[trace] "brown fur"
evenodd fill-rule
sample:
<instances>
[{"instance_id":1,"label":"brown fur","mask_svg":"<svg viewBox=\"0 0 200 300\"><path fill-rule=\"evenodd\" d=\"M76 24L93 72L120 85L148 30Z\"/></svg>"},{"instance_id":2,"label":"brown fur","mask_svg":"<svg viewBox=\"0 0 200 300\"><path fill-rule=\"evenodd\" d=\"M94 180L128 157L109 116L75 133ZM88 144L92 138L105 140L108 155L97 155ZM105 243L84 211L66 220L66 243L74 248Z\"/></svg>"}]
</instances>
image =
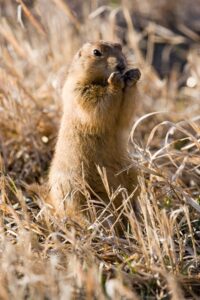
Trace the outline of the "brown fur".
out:
<instances>
[{"instance_id":1,"label":"brown fur","mask_svg":"<svg viewBox=\"0 0 200 300\"><path fill-rule=\"evenodd\" d=\"M136 83L140 76L139 69L133 69L125 72L127 66L126 59L119 44L109 43L101 41L97 43L86 43L77 54L72 62L62 93L64 110L63 114L54 156L51 166L49 175L50 195L51 202L59 215L63 215L64 211L70 214L71 210L75 211L79 210L86 201L82 191L85 190L85 186L88 185L94 193L90 192L91 198L96 194L108 204L109 198L96 166L104 167L106 172L110 189L114 191L120 186L125 187L129 194L133 191L137 182L136 177L136 170L132 168L128 171L123 172L117 176L118 172L130 165L130 159L127 150L128 135L130 132L135 109ZM116 197L116 208L122 203L122 197ZM95 56L93 52L94 48L98 50L103 54L100 56Z\"/></svg>"}]
</instances>

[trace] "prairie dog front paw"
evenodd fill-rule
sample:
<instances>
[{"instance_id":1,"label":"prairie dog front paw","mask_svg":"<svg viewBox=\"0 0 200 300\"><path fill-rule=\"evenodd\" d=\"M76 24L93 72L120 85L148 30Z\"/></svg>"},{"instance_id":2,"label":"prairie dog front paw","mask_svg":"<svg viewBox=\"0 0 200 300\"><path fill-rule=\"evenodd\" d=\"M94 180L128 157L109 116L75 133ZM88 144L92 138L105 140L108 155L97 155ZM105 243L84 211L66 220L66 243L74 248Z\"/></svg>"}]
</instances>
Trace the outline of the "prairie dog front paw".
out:
<instances>
[{"instance_id":1,"label":"prairie dog front paw","mask_svg":"<svg viewBox=\"0 0 200 300\"><path fill-rule=\"evenodd\" d=\"M108 79L108 83L112 85L117 87L117 86L121 88L123 88L125 84L124 83L124 79L121 73L119 72L113 72Z\"/></svg>"},{"instance_id":2,"label":"prairie dog front paw","mask_svg":"<svg viewBox=\"0 0 200 300\"><path fill-rule=\"evenodd\" d=\"M124 81L126 86L130 87L134 85L140 78L141 77L141 73L139 69L135 68L137 69L131 69L126 72L123 77L124 77Z\"/></svg>"}]
</instances>

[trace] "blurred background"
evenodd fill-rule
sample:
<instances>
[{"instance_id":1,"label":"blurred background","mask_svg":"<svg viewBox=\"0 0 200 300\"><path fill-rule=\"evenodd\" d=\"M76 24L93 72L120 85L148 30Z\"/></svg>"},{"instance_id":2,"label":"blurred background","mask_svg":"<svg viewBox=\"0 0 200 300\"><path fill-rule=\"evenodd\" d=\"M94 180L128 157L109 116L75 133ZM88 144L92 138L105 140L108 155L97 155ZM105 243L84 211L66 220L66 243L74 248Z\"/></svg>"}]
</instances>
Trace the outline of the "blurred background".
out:
<instances>
[{"instance_id":1,"label":"blurred background","mask_svg":"<svg viewBox=\"0 0 200 300\"><path fill-rule=\"evenodd\" d=\"M135 33L135 38L138 43L139 48L145 60L152 64L157 72L162 78L168 75L172 69L178 72L182 72L186 63L189 49L195 51L199 44L200 24L200 0L194 0L189 1L185 0L171 1L173 0L127 1L79 1L62 0L42 1L38 0L10 1L1 1L1 14L2 22L5 17L11 26L21 27L24 31L31 33L31 27L26 23L31 23L35 30L41 35L46 36L49 42L52 38L57 42L52 51L62 50L65 46L62 44L68 43L68 48L73 50L75 39L79 45L88 40L106 39L118 39L126 46L129 40L127 33L131 26ZM69 40L71 34L74 40ZM184 83L180 80L179 84Z\"/></svg>"},{"instance_id":2,"label":"blurred background","mask_svg":"<svg viewBox=\"0 0 200 300\"><path fill-rule=\"evenodd\" d=\"M142 76L139 86L141 96L138 100L136 118L150 112L165 110L169 112L168 119L175 121L196 116L200 111L199 105L200 49L200 0L176 0L110 1L30 0L0 0L0 137L0 149L4 163L4 167L12 176L29 181L39 180L42 174L46 174L53 149L61 112L60 92L70 61L77 50L85 41L93 41L101 39L120 42L131 64L140 68ZM158 121L162 121L163 117L159 115L147 120L149 128L148 133L145 120L135 136L144 145L150 130ZM152 143L152 147L157 148L161 146L160 137L167 132L158 132Z\"/></svg>"}]
</instances>

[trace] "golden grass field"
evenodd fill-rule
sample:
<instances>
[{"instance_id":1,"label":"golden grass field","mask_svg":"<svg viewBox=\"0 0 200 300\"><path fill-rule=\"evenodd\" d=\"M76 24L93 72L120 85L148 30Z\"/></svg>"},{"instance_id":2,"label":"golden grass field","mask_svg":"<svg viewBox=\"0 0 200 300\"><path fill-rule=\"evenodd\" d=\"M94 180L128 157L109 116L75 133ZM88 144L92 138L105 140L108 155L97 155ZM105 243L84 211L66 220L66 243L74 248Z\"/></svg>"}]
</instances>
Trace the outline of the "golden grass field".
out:
<instances>
[{"instance_id":1,"label":"golden grass field","mask_svg":"<svg viewBox=\"0 0 200 300\"><path fill-rule=\"evenodd\" d=\"M0 0L0 299L45 299L164 299L200 299L200 120L200 63L199 34L181 23L190 9L184 6L185 0L173 1L88 1L39 0L31 1ZM140 93L134 127L131 132L130 147L134 165L138 166L140 221L136 219L127 199L122 210L114 213L124 213L129 221L123 237L118 237L113 228L102 230L103 215L93 220L86 227L69 218L64 221L55 217L41 198L30 193L29 184L45 182L54 148L62 109L60 93L63 77L74 54L85 41L99 39L121 42L131 62L141 69L142 77L138 86ZM190 46L187 50L184 69L179 72L175 65L162 79L152 66L155 44L161 42L168 44L162 57L168 65L168 51L186 40L190 40ZM167 29L169 16L173 16L184 34ZM134 10L138 12L137 17L143 25L140 30L136 30L132 20ZM144 19L146 10L152 16L152 20ZM200 5L199 0L190 2L197 6L196 13ZM145 54L141 51L144 40L146 41Z\"/></svg>"}]
</instances>

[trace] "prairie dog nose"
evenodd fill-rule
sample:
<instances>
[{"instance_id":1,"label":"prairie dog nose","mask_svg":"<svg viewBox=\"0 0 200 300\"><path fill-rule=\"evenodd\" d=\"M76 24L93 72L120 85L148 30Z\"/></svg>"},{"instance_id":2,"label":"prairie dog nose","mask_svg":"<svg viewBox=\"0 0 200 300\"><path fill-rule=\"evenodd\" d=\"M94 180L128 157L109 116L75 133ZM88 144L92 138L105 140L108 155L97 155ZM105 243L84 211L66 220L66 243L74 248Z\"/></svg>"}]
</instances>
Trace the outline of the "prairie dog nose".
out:
<instances>
[{"instance_id":1,"label":"prairie dog nose","mask_svg":"<svg viewBox=\"0 0 200 300\"><path fill-rule=\"evenodd\" d=\"M125 62L124 60L116 57L109 57L108 60L109 65L113 67L112 68L121 73L125 70L126 67Z\"/></svg>"},{"instance_id":2,"label":"prairie dog nose","mask_svg":"<svg viewBox=\"0 0 200 300\"><path fill-rule=\"evenodd\" d=\"M125 69L126 67L124 61L121 60L121 61L117 63L116 67L117 71L119 71L121 74Z\"/></svg>"}]
</instances>

